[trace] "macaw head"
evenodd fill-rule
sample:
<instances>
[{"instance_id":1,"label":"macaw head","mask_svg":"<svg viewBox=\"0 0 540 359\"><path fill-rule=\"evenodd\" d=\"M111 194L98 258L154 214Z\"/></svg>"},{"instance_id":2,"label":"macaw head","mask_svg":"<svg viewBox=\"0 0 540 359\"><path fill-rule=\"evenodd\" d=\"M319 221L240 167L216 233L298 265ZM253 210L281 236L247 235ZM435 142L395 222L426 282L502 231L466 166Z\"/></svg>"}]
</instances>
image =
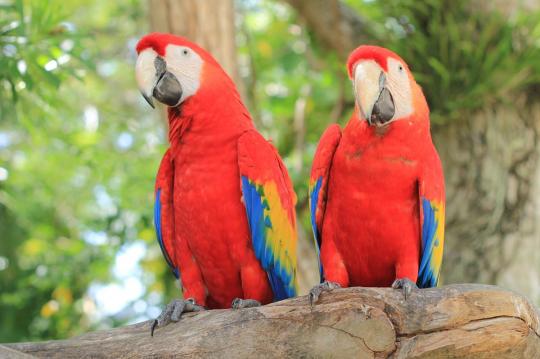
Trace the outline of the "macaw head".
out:
<instances>
[{"instance_id":1,"label":"macaw head","mask_svg":"<svg viewBox=\"0 0 540 359\"><path fill-rule=\"evenodd\" d=\"M401 119L409 118L416 113L428 113L427 104L421 89L414 79L406 63L395 53L385 48L374 46L360 46L350 54L347 65L349 76L353 83L356 101L361 118L368 121L369 125L382 126Z\"/></svg>"},{"instance_id":2,"label":"macaw head","mask_svg":"<svg viewBox=\"0 0 540 359\"><path fill-rule=\"evenodd\" d=\"M138 55L136 63L136 78L140 91L150 106L154 107L153 98L170 107L177 107L193 96L201 92L204 87L208 85L208 74L210 73L222 75L229 79L215 59L207 52L195 44L181 37L163 33L152 33L141 38L136 47Z\"/></svg>"}]
</instances>

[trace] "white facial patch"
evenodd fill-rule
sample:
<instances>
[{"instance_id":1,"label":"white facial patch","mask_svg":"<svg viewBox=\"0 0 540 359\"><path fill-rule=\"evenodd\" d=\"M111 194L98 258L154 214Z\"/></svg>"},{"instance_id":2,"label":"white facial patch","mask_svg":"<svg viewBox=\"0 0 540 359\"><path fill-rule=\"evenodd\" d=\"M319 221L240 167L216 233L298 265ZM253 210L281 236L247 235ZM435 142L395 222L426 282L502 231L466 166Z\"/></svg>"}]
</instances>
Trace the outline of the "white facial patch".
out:
<instances>
[{"instance_id":1,"label":"white facial patch","mask_svg":"<svg viewBox=\"0 0 540 359\"><path fill-rule=\"evenodd\" d=\"M183 92L179 103L182 103L186 99L196 93L200 86L202 68L203 64L203 60L195 51L188 47L176 45L168 45L165 52L166 54L164 58L167 65L167 70L175 76L181 84Z\"/></svg>"},{"instance_id":2,"label":"white facial patch","mask_svg":"<svg viewBox=\"0 0 540 359\"><path fill-rule=\"evenodd\" d=\"M138 86L142 93L148 97L152 97L152 92L155 85L156 79L156 71L154 63L155 58L157 57L157 53L151 48L147 48L139 54L135 65L136 79Z\"/></svg>"},{"instance_id":3,"label":"white facial patch","mask_svg":"<svg viewBox=\"0 0 540 359\"><path fill-rule=\"evenodd\" d=\"M413 110L411 85L407 70L403 64L394 58L389 58L387 65L387 74L386 78L387 82L386 86L389 90L394 100L395 112L392 120L406 117L412 114Z\"/></svg>"}]
</instances>

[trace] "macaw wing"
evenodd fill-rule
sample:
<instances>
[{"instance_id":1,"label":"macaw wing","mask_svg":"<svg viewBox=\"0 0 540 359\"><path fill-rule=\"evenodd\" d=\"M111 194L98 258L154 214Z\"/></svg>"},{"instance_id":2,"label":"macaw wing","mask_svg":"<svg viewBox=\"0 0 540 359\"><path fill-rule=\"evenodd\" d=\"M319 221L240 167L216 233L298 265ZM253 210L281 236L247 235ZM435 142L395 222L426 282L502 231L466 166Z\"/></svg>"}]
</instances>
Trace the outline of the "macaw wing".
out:
<instances>
[{"instance_id":1,"label":"macaw wing","mask_svg":"<svg viewBox=\"0 0 540 359\"><path fill-rule=\"evenodd\" d=\"M324 281L324 275L320 257L320 251L322 240L322 226L326 205L328 180L334 154L341 138L341 131L338 125L334 124L329 127L323 135L320 141L315 154L311 172L309 190L309 202L312 228L319 261L320 281Z\"/></svg>"},{"instance_id":2,"label":"macaw wing","mask_svg":"<svg viewBox=\"0 0 540 359\"><path fill-rule=\"evenodd\" d=\"M295 208L296 197L286 169L274 147L259 134L254 131L248 131L241 136L238 142L238 159L242 194L246 210L254 252L268 276L274 295L275 301L296 296L297 290L297 281L296 272L297 256L296 252L297 240Z\"/></svg>"},{"instance_id":3,"label":"macaw wing","mask_svg":"<svg viewBox=\"0 0 540 359\"><path fill-rule=\"evenodd\" d=\"M445 202L444 179L441 164L437 154L435 152L433 161L427 167L419 181L420 220L421 238L421 253L417 283L420 288L436 287L438 285L440 270L443 258L445 215Z\"/></svg>"},{"instance_id":4,"label":"macaw wing","mask_svg":"<svg viewBox=\"0 0 540 359\"><path fill-rule=\"evenodd\" d=\"M154 217L154 223L157 239L164 257L176 278L179 278L180 274L174 256L174 227L173 204L173 188L174 172L172 160L169 149L165 154L161 162L156 179L155 192Z\"/></svg>"}]
</instances>

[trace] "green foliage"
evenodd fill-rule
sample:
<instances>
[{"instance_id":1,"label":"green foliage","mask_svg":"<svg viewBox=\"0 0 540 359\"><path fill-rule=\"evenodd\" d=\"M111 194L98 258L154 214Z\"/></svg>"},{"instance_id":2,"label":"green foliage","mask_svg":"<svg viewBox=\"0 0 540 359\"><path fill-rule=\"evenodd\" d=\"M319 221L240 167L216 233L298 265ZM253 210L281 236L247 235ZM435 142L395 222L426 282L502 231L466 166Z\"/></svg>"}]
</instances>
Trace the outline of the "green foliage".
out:
<instances>
[{"instance_id":1,"label":"green foliage","mask_svg":"<svg viewBox=\"0 0 540 359\"><path fill-rule=\"evenodd\" d=\"M37 103L46 108L52 108L55 101L55 90L63 80L73 77L79 78L78 65L92 66L85 61L79 39L80 35L73 28L73 24L64 21L66 17L66 8L62 6L62 2L33 1L25 2L20 0L0 4L0 46L4 55L0 58L0 115L4 120L18 114L13 107L19 100L28 103Z\"/></svg>"},{"instance_id":2,"label":"green foliage","mask_svg":"<svg viewBox=\"0 0 540 359\"><path fill-rule=\"evenodd\" d=\"M432 111L432 121L440 124L458 118L466 118L472 111L501 102L512 101L511 94L521 90L528 86L540 83L540 72L538 66L540 56L539 33L540 14L523 14L511 20L494 11L482 11L474 7L470 1L460 0L433 0L425 1L401 0L384 2L384 22L388 31L380 37L394 50L402 56L412 69L418 82L422 85Z\"/></svg>"},{"instance_id":3,"label":"green foliage","mask_svg":"<svg viewBox=\"0 0 540 359\"><path fill-rule=\"evenodd\" d=\"M63 310L65 315L77 318L68 304L72 302L73 293L85 291L85 283L70 288L68 293L64 290L56 291L63 294L60 301L51 302L55 288L64 288L65 284L60 275L43 277L53 256L47 253L51 245L46 241L53 236L70 236L69 226L51 211L55 202L46 193L55 187L42 183L42 188L35 188L35 179L40 177L39 171L47 169L43 161L43 152L27 152L40 148L46 134L39 132L35 126L46 114L57 113L55 107L61 107L62 102L55 98L56 90L61 82L73 76L77 68L73 63L80 58L80 47L76 46L78 34L70 30L68 23L62 23L65 17L57 3L49 6L48 2L30 2L17 1L1 5L0 46L4 56L0 57L0 127L6 148L0 154L0 163L9 180L0 184L1 230L8 240L3 240L0 244L3 266L0 288L0 309L3 321L0 332L3 339L24 337L32 326L42 328L35 331L51 333L42 322L32 320L40 317L40 309L47 317L50 310ZM66 252L58 254L61 259L73 253L75 243L64 243ZM50 164L62 167L59 157ZM25 145L24 140L31 140L32 146ZM66 327L65 323L58 321L56 325ZM49 279L58 279L58 283L50 283ZM56 308L56 303L65 304L60 308ZM54 175L62 172L55 170L50 173ZM51 273L57 269L52 266Z\"/></svg>"},{"instance_id":4,"label":"green foliage","mask_svg":"<svg viewBox=\"0 0 540 359\"><path fill-rule=\"evenodd\" d=\"M153 243L145 258L146 273L144 277L151 293L163 294L164 286L151 286L165 271L158 248L154 247L151 223L153 178L163 148L164 136L156 117L147 115L133 79L134 42L144 29L143 7L138 1L106 2L32 0L9 3L0 7L2 30L0 37L0 91L1 104L0 139L0 169L6 177L0 183L0 341L64 337L85 331L98 324L106 326L124 320L122 315L98 321L96 303L88 289L102 284L127 282L112 270L118 253L137 243L145 248L147 243ZM133 312L131 316L144 315L145 307Z\"/></svg>"}]
</instances>

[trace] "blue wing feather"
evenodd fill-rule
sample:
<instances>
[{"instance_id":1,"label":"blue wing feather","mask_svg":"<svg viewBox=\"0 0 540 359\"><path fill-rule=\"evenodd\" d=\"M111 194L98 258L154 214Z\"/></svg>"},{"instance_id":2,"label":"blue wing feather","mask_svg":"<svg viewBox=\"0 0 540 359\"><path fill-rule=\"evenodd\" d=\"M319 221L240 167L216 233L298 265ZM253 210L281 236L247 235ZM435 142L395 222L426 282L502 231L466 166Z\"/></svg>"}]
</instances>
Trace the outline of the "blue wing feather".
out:
<instances>
[{"instance_id":1,"label":"blue wing feather","mask_svg":"<svg viewBox=\"0 0 540 359\"><path fill-rule=\"evenodd\" d=\"M273 226L270 217L265 215L265 211L270 209L261 189L257 188L257 184L251 181L245 176L241 176L241 186L254 250L256 256L265 270L274 294L274 300L280 300L296 296L296 290L292 276L281 262L277 260L273 249L267 240L268 230L272 230Z\"/></svg>"},{"instance_id":2,"label":"blue wing feather","mask_svg":"<svg viewBox=\"0 0 540 359\"><path fill-rule=\"evenodd\" d=\"M154 206L154 223L156 234L157 239L161 249L163 255L167 263L171 269L175 277L178 279L180 275L179 270L173 264L169 255L168 254L163 241L161 223L161 199L160 197L161 193L161 189L157 189Z\"/></svg>"},{"instance_id":3,"label":"blue wing feather","mask_svg":"<svg viewBox=\"0 0 540 359\"><path fill-rule=\"evenodd\" d=\"M422 226L422 252L417 283L420 288L427 288L436 286L438 281L438 272L439 268L435 267L433 262L434 256L434 248L439 246L438 240L436 237L437 229L440 224L436 214L437 209L435 205L431 203L428 199L422 198L423 223Z\"/></svg>"},{"instance_id":4,"label":"blue wing feather","mask_svg":"<svg viewBox=\"0 0 540 359\"><path fill-rule=\"evenodd\" d=\"M320 190L322 185L323 178L321 175L316 182L315 185L311 191L310 198L310 203L311 223L315 241L315 245L317 253L319 269L320 278L321 284L324 280L324 275L323 268L321 262L320 255L321 239L319 231L316 224L316 214L319 197Z\"/></svg>"}]
</instances>

